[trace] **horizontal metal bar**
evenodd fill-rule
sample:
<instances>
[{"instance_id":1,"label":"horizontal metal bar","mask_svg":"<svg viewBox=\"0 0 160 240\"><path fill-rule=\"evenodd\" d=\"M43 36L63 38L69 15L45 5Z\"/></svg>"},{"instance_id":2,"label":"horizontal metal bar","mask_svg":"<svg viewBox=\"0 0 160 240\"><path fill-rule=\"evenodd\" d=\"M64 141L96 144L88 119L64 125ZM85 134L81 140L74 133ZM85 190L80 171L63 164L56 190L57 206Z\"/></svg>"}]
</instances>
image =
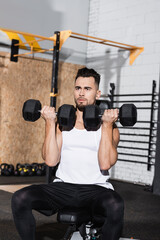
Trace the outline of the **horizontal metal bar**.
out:
<instances>
[{"instance_id":1,"label":"horizontal metal bar","mask_svg":"<svg viewBox=\"0 0 160 240\"><path fill-rule=\"evenodd\" d=\"M118 148L124 149L122 148L126 149L139 150L147 151L148 153L149 149L149 148L133 147L127 146L118 146ZM154 149L150 149L150 152L154 152L155 154L156 150Z\"/></svg>"},{"instance_id":2,"label":"horizontal metal bar","mask_svg":"<svg viewBox=\"0 0 160 240\"><path fill-rule=\"evenodd\" d=\"M120 132L120 135L129 136L137 136L144 137L148 137L151 135L147 134L142 134L130 133L126 133ZM157 135L153 135L152 133L151 137L157 137Z\"/></svg>"},{"instance_id":3,"label":"horizontal metal bar","mask_svg":"<svg viewBox=\"0 0 160 240\"><path fill-rule=\"evenodd\" d=\"M147 121L143 120L145 121L138 121L135 123L153 123L154 124L158 122L156 121L151 121L153 122L149 121Z\"/></svg>"},{"instance_id":4,"label":"horizontal metal bar","mask_svg":"<svg viewBox=\"0 0 160 240\"><path fill-rule=\"evenodd\" d=\"M121 103L125 102L132 103L152 103L152 101L153 100L116 100L112 102L115 103ZM156 103L158 103L158 100L154 100L153 102Z\"/></svg>"},{"instance_id":5,"label":"horizontal metal bar","mask_svg":"<svg viewBox=\"0 0 160 240\"><path fill-rule=\"evenodd\" d=\"M148 151L150 149L146 148L134 147L127 146L123 146L119 145L118 148L130 149L137 150L141 150Z\"/></svg>"},{"instance_id":6,"label":"horizontal metal bar","mask_svg":"<svg viewBox=\"0 0 160 240\"><path fill-rule=\"evenodd\" d=\"M127 162L136 163L148 165L148 162L137 161L133 160L122 159L118 159L118 161L122 161ZM149 163L149 165L155 165L155 163Z\"/></svg>"},{"instance_id":7,"label":"horizontal metal bar","mask_svg":"<svg viewBox=\"0 0 160 240\"><path fill-rule=\"evenodd\" d=\"M95 40L82 37L79 37L71 35L70 37L73 38L85 41L94 42L92 43L97 43L110 46L115 47L121 48L122 49L129 50L129 51L134 49L126 47L125 47L118 45L113 44L103 41L99 41Z\"/></svg>"},{"instance_id":8,"label":"horizontal metal bar","mask_svg":"<svg viewBox=\"0 0 160 240\"><path fill-rule=\"evenodd\" d=\"M149 107L136 107L137 109L146 110L151 110L153 108ZM158 110L158 107L154 107L153 110Z\"/></svg>"},{"instance_id":9,"label":"horizontal metal bar","mask_svg":"<svg viewBox=\"0 0 160 240\"><path fill-rule=\"evenodd\" d=\"M120 135L129 136L138 136L142 137L140 136L149 137L149 135L145 134L147 135L143 134L139 134L129 133L124 133L120 132Z\"/></svg>"},{"instance_id":10,"label":"horizontal metal bar","mask_svg":"<svg viewBox=\"0 0 160 240\"><path fill-rule=\"evenodd\" d=\"M149 155L137 154L127 153L119 152L118 155L125 155L129 156L142 157L153 159L155 159L155 156L150 156L152 155L147 156Z\"/></svg>"},{"instance_id":11,"label":"horizontal metal bar","mask_svg":"<svg viewBox=\"0 0 160 240\"><path fill-rule=\"evenodd\" d=\"M140 127L131 127L125 126L123 127L119 126L117 127L120 129L124 129L124 128L125 127L125 129L131 129L134 130L138 129L143 130L150 130L150 128L146 128L142 127L144 128ZM152 130L157 130L157 128L152 128Z\"/></svg>"},{"instance_id":12,"label":"horizontal metal bar","mask_svg":"<svg viewBox=\"0 0 160 240\"><path fill-rule=\"evenodd\" d=\"M118 152L118 155L125 155L132 156L143 157L148 158L148 155L136 154L126 153Z\"/></svg>"},{"instance_id":13,"label":"horizontal metal bar","mask_svg":"<svg viewBox=\"0 0 160 240\"><path fill-rule=\"evenodd\" d=\"M120 139L120 142L129 142L138 143L149 144L149 142L140 141L132 140L127 140L129 139L124 140Z\"/></svg>"},{"instance_id":14,"label":"horizontal metal bar","mask_svg":"<svg viewBox=\"0 0 160 240\"><path fill-rule=\"evenodd\" d=\"M114 94L113 97L123 97L136 96L152 96L152 95L156 96L160 95L157 93L153 93L155 94L149 93L143 93L145 94L141 93L143 94ZM112 96L110 95L105 95L108 96Z\"/></svg>"},{"instance_id":15,"label":"horizontal metal bar","mask_svg":"<svg viewBox=\"0 0 160 240\"><path fill-rule=\"evenodd\" d=\"M149 141L151 142L147 141L149 142L141 141L131 140L125 139L127 140L120 139L120 142L131 142L136 143L149 144L149 143L152 144L156 144L156 142L154 141Z\"/></svg>"},{"instance_id":16,"label":"horizontal metal bar","mask_svg":"<svg viewBox=\"0 0 160 240\"><path fill-rule=\"evenodd\" d=\"M72 32L70 37L77 38L78 38L78 36L82 37L80 39L88 41L90 41L91 38L93 42L94 40L95 42L95 40L99 42L97 43L104 43L102 44L107 43L105 44L109 43L116 44L116 45L118 48L120 44L121 45L123 46L122 48L126 49L127 46L127 49L131 50L132 49L141 49L141 47L139 47L131 45L118 42L109 40L107 39L100 38L88 35L86 35L78 33Z\"/></svg>"},{"instance_id":17,"label":"horizontal metal bar","mask_svg":"<svg viewBox=\"0 0 160 240\"><path fill-rule=\"evenodd\" d=\"M148 120L149 121L143 120L137 120L136 124L137 123L149 123L150 124L151 123L156 124L158 122L156 120L152 121L152 122ZM117 123L120 123L119 119L118 121L117 119Z\"/></svg>"}]
</instances>

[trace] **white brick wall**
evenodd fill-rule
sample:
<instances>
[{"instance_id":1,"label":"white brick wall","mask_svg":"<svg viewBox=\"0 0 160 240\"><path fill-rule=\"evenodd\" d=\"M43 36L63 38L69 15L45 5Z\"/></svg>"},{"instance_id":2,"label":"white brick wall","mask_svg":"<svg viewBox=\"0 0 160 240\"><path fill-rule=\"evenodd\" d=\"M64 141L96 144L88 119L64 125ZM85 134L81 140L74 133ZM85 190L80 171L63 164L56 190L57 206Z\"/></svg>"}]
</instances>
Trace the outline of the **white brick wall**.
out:
<instances>
[{"instance_id":1,"label":"white brick wall","mask_svg":"<svg viewBox=\"0 0 160 240\"><path fill-rule=\"evenodd\" d=\"M90 0L89 24L88 29L88 35L95 36L132 45L144 47L144 51L135 61L131 67L129 64L129 53L126 51L119 52L117 48L115 48L94 43L88 43L87 54L87 63L88 67L94 67L97 71L101 73L101 83L100 87L103 94L108 93L110 81L116 84L116 94L129 93L149 93L152 89L152 80L157 80L157 88L158 90L159 78L160 56L160 0L136 0L132 1L124 0ZM147 171L147 165L142 164L119 162L111 169L111 177L113 178L142 183L147 184L152 184L154 172L154 167L151 168L151 171ZM138 110L138 120L144 120L144 118L149 119L150 115L150 112L145 110ZM132 157L124 156L125 159L140 159L137 157ZM141 154L146 154L146 151L136 151ZM142 133L146 134L147 130L141 130ZM141 157L141 161L146 161L147 159ZM138 124L135 126L142 126L144 125L136 123ZM122 142L124 147L126 143ZM129 153L133 153L131 149ZM119 152L123 150L120 149Z\"/></svg>"}]
</instances>

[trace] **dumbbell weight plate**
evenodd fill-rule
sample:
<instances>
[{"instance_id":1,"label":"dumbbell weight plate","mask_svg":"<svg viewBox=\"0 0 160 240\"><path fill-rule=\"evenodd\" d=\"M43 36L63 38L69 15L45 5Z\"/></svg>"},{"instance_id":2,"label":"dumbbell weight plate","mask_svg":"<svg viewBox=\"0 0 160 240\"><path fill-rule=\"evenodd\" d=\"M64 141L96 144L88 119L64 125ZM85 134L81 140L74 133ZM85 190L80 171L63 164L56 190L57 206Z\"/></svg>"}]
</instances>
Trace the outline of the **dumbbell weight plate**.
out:
<instances>
[{"instance_id":1,"label":"dumbbell weight plate","mask_svg":"<svg viewBox=\"0 0 160 240\"><path fill-rule=\"evenodd\" d=\"M107 100L96 100L96 105L99 106L100 110L100 114L103 115L104 111L107 109L111 109L111 102Z\"/></svg>"},{"instance_id":2,"label":"dumbbell weight plate","mask_svg":"<svg viewBox=\"0 0 160 240\"><path fill-rule=\"evenodd\" d=\"M101 111L99 107L96 105L89 105L85 107L83 112L83 116L84 126L87 130L95 130L99 127L101 122L101 118L99 116L101 115Z\"/></svg>"},{"instance_id":3,"label":"dumbbell weight plate","mask_svg":"<svg viewBox=\"0 0 160 240\"><path fill-rule=\"evenodd\" d=\"M22 113L24 120L33 122L39 119L41 114L40 111L42 107L40 101L38 100L32 99L30 99L26 101L23 106Z\"/></svg>"},{"instance_id":4,"label":"dumbbell weight plate","mask_svg":"<svg viewBox=\"0 0 160 240\"><path fill-rule=\"evenodd\" d=\"M76 110L74 106L72 105L65 104L60 107L59 107L57 115L57 120L59 124L60 127L63 128L67 128L67 130L69 130L73 128L75 124L76 118Z\"/></svg>"},{"instance_id":5,"label":"dumbbell weight plate","mask_svg":"<svg viewBox=\"0 0 160 240\"><path fill-rule=\"evenodd\" d=\"M119 112L119 119L122 126L134 126L137 121L137 109L135 105L133 104L124 104L120 107Z\"/></svg>"}]
</instances>

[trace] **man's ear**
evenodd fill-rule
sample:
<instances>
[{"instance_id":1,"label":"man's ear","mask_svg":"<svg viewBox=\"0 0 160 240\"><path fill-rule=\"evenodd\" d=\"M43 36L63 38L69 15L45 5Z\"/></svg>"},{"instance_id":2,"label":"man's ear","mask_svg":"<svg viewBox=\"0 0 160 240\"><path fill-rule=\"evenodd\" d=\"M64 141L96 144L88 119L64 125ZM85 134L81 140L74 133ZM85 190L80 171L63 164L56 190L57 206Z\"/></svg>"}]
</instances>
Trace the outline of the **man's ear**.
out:
<instances>
[{"instance_id":1,"label":"man's ear","mask_svg":"<svg viewBox=\"0 0 160 240\"><path fill-rule=\"evenodd\" d=\"M98 90L97 89L96 100L100 98L101 94L101 92L102 91Z\"/></svg>"}]
</instances>

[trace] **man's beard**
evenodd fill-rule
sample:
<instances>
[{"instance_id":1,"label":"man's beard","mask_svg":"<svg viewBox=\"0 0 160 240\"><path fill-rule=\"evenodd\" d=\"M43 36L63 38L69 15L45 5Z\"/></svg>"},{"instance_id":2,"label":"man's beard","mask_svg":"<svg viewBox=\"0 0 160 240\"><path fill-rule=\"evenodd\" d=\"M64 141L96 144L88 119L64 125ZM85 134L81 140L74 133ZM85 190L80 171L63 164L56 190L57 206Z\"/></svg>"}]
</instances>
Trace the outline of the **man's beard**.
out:
<instances>
[{"instance_id":1,"label":"man's beard","mask_svg":"<svg viewBox=\"0 0 160 240\"><path fill-rule=\"evenodd\" d=\"M85 107L86 106L82 104L82 105L77 103L76 101L76 107L79 111L83 112Z\"/></svg>"},{"instance_id":2,"label":"man's beard","mask_svg":"<svg viewBox=\"0 0 160 240\"><path fill-rule=\"evenodd\" d=\"M78 102L79 98L78 99L74 99L75 101L76 107L79 111L83 112L86 105L85 103L85 105L82 103L80 103Z\"/></svg>"},{"instance_id":3,"label":"man's beard","mask_svg":"<svg viewBox=\"0 0 160 240\"><path fill-rule=\"evenodd\" d=\"M83 112L85 107L88 105L89 105L87 100L87 104L83 105L84 104L78 104L78 101L76 100L75 99L76 107L79 111ZM95 102L93 104L97 103L96 102L96 99Z\"/></svg>"}]
</instances>

